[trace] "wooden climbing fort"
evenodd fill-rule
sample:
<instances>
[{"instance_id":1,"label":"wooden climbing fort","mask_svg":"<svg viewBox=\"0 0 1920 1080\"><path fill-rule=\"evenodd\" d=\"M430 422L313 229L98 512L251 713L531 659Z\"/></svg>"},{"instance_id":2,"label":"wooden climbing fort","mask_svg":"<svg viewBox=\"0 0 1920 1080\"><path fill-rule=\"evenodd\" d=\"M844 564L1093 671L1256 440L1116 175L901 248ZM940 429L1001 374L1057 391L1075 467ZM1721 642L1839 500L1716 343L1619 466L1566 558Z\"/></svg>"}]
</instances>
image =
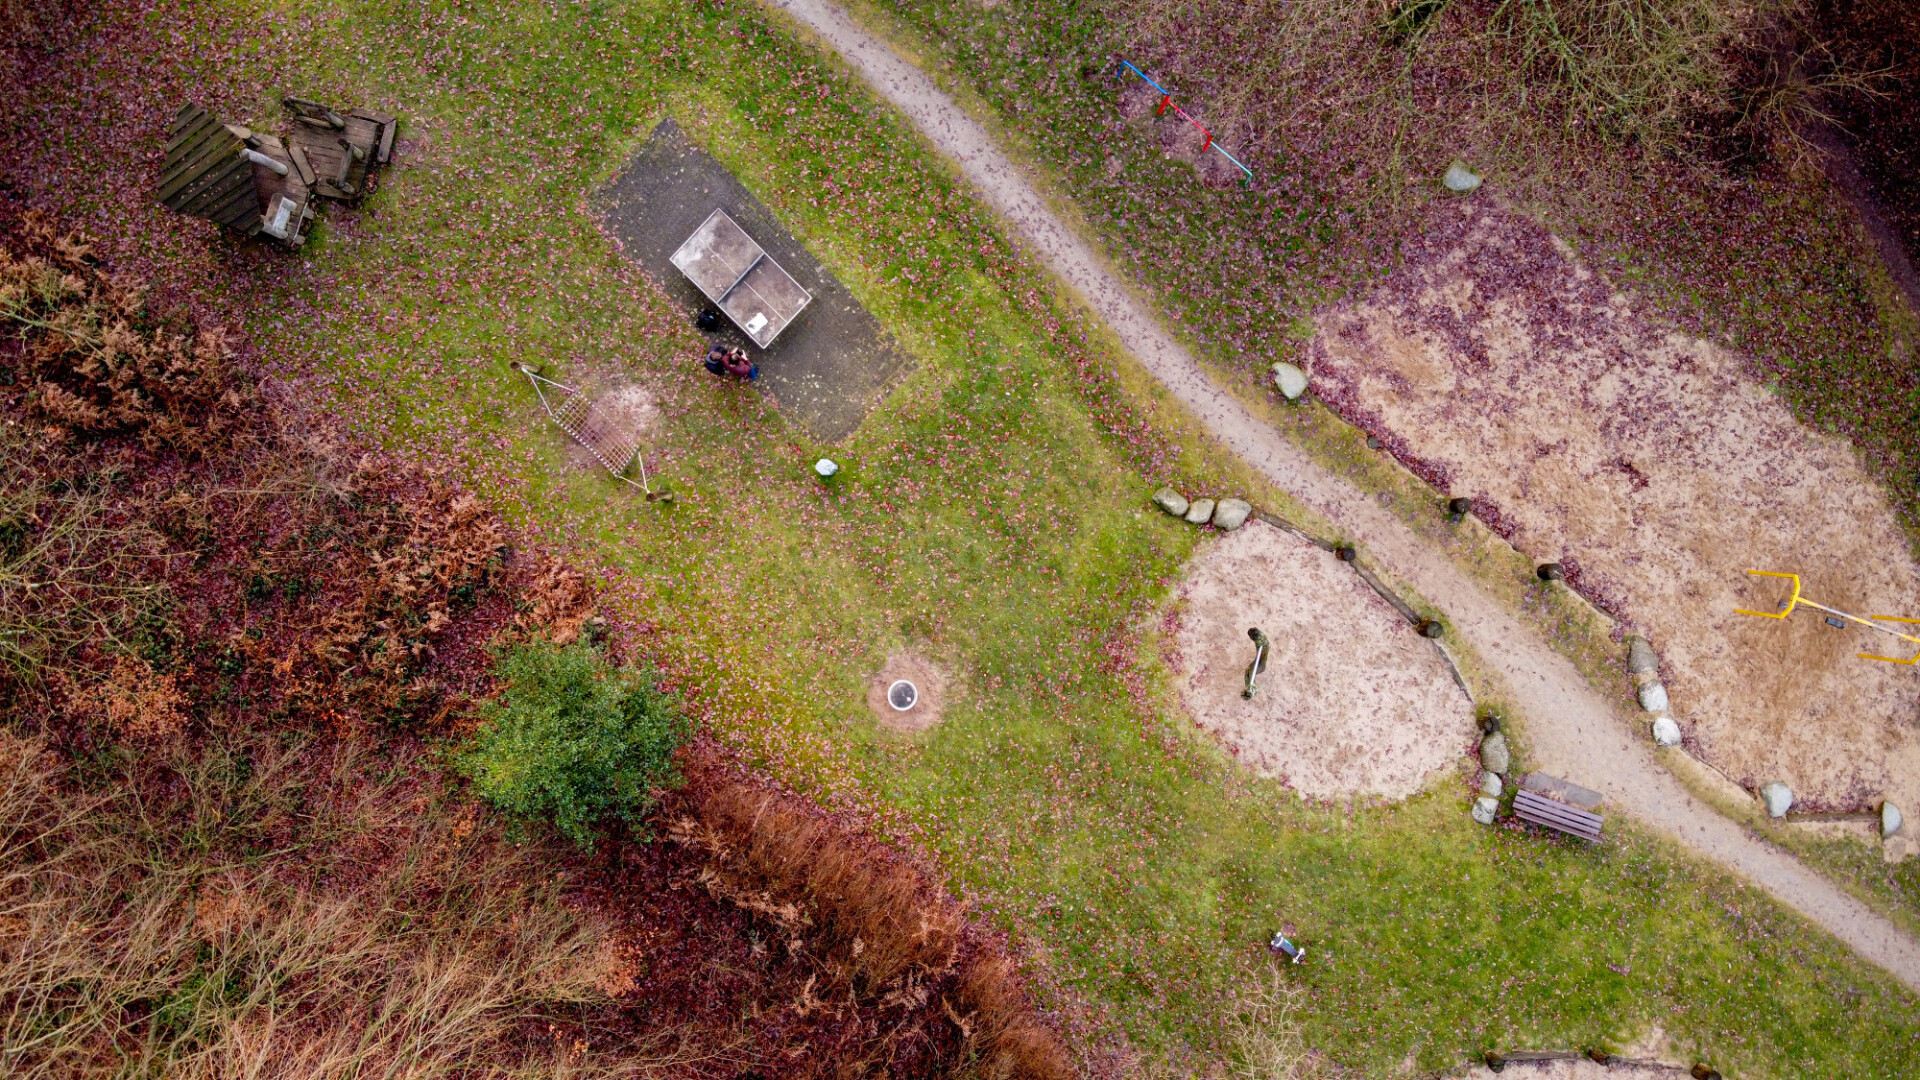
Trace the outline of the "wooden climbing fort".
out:
<instances>
[{"instance_id":1,"label":"wooden climbing fort","mask_svg":"<svg viewBox=\"0 0 1920 1080\"><path fill-rule=\"evenodd\" d=\"M284 141L276 135L222 122L194 103L183 105L176 115L165 147L158 193L160 200L174 211L208 220L251 236L265 235L293 249L302 245L313 216L315 196L351 202L364 194L370 167L390 161L397 124L394 118L358 109L343 115L305 99L287 98L282 103L292 119L292 130Z\"/></svg>"}]
</instances>

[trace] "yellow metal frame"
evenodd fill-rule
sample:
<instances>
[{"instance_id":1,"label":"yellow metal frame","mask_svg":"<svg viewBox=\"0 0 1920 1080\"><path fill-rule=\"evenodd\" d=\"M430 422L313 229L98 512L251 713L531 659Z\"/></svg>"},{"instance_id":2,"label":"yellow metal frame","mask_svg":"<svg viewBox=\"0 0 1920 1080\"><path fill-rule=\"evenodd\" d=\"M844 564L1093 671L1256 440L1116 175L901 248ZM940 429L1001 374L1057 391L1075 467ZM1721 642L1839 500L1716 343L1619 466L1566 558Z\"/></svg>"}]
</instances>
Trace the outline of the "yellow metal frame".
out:
<instances>
[{"instance_id":1,"label":"yellow metal frame","mask_svg":"<svg viewBox=\"0 0 1920 1080\"><path fill-rule=\"evenodd\" d=\"M1792 580L1792 594L1786 606L1775 613L1770 613L1740 609L1735 609L1736 613L1767 618L1784 619L1788 617L1800 600L1801 582L1798 574L1751 570L1745 572L1751 576L1766 576L1786 578Z\"/></svg>"},{"instance_id":2,"label":"yellow metal frame","mask_svg":"<svg viewBox=\"0 0 1920 1080\"><path fill-rule=\"evenodd\" d=\"M1735 608L1736 613L1765 618L1785 619L1799 606L1804 605L1851 622L1876 630L1920 647L1920 636L1901 633L1879 623L1886 622L1920 624L1920 619L1892 616L1874 616L1863 618L1825 606L1802 596L1801 580L1797 574L1767 571L1747 570L1749 576L1765 576L1790 579L1792 583L1792 592L1787 603L1778 612L1762 612ZM1920 664L1920 650L1913 657L1906 659L1863 653L1855 654L1860 658L1911 666Z\"/></svg>"},{"instance_id":3,"label":"yellow metal frame","mask_svg":"<svg viewBox=\"0 0 1920 1080\"><path fill-rule=\"evenodd\" d=\"M1883 661L1891 663L1912 666L1920 663L1920 652L1916 652L1915 656L1904 660L1895 658L1862 653L1857 655L1863 658ZM1896 622L1911 624L1920 624L1920 619L1890 616L1871 616L1873 620ZM1920 643L1920 640L1906 635L1897 635L1911 642Z\"/></svg>"}]
</instances>

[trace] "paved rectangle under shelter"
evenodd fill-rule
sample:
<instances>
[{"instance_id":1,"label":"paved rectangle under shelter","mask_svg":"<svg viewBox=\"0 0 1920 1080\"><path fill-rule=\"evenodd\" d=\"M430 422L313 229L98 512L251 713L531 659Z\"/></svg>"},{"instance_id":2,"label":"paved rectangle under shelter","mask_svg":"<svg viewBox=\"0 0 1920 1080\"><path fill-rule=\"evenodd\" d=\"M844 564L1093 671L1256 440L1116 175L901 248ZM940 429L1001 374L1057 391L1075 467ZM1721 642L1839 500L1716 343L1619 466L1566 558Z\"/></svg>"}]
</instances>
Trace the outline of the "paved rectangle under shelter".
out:
<instances>
[{"instance_id":1,"label":"paved rectangle under shelter","mask_svg":"<svg viewBox=\"0 0 1920 1080\"><path fill-rule=\"evenodd\" d=\"M594 207L626 256L642 268L691 315L712 304L674 264L673 256L718 208L723 211L813 298L767 348L762 348L731 323L714 336L724 344L742 346L761 370L757 384L771 395L782 410L819 439L834 443L854 431L908 363L905 355L875 319L722 164L691 143L673 119L663 119L627 166L593 197Z\"/></svg>"}]
</instances>

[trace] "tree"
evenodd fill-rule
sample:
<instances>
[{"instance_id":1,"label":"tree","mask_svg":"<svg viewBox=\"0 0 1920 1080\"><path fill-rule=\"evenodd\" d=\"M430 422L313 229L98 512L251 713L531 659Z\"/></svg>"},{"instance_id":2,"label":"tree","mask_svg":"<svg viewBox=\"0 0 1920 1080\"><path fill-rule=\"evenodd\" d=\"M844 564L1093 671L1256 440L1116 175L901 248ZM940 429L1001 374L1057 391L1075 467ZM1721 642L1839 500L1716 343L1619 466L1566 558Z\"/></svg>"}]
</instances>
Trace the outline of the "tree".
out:
<instances>
[{"instance_id":1,"label":"tree","mask_svg":"<svg viewBox=\"0 0 1920 1080\"><path fill-rule=\"evenodd\" d=\"M610 816L642 831L656 791L679 782L673 756L691 730L669 696L656 688L652 673L613 668L595 647L583 643L560 647L544 642L517 646L500 653L494 670L506 685L500 696L482 706L483 727L457 760L461 772L471 779L481 797L497 808L526 820L547 820L562 834L583 846L592 846L594 827Z\"/></svg>"}]
</instances>

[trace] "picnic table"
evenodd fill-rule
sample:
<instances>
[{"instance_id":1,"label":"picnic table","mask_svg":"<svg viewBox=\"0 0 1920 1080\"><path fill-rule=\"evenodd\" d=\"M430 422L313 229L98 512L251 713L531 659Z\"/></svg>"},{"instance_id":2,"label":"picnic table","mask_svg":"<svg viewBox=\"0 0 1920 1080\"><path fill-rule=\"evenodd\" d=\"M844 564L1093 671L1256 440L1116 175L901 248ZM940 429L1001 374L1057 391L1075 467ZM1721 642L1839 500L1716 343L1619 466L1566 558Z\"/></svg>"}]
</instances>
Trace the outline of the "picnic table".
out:
<instances>
[{"instance_id":1,"label":"picnic table","mask_svg":"<svg viewBox=\"0 0 1920 1080\"><path fill-rule=\"evenodd\" d=\"M715 209L674 253L669 260L761 349L767 348L788 327L812 299L811 295L767 254L724 210Z\"/></svg>"}]
</instances>

